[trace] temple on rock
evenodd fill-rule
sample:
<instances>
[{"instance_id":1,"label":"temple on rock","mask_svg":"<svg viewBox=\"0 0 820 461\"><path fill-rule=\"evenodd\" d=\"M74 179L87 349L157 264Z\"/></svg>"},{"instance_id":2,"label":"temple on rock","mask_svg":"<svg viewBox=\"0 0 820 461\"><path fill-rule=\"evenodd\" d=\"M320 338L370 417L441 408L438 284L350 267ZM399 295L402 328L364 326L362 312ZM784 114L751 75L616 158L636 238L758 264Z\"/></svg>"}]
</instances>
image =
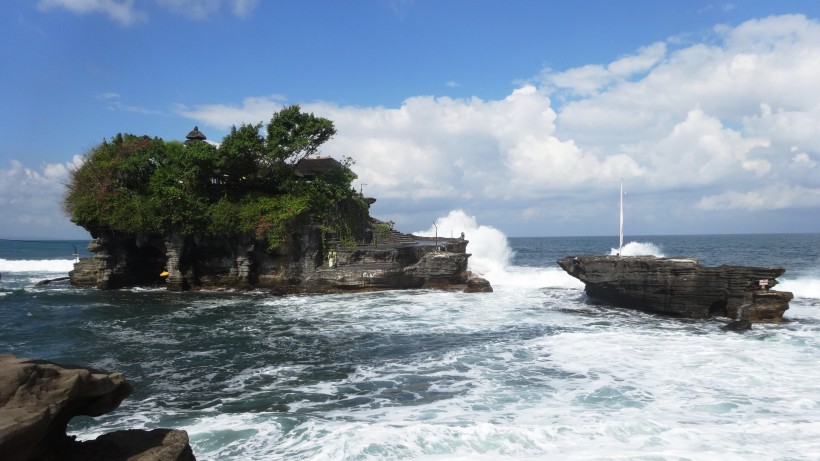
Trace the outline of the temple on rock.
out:
<instances>
[{"instance_id":1,"label":"temple on rock","mask_svg":"<svg viewBox=\"0 0 820 461\"><path fill-rule=\"evenodd\" d=\"M185 144L191 144L197 142L205 142L207 138L198 128L198 126L195 126L194 129L187 134Z\"/></svg>"}]
</instances>

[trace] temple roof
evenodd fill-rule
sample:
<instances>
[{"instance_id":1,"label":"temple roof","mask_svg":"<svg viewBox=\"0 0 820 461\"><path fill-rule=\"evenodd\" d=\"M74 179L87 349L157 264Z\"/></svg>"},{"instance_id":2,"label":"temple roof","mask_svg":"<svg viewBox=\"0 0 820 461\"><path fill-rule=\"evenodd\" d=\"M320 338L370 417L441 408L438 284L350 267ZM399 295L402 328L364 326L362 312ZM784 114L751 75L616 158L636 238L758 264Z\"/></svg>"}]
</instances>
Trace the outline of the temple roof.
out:
<instances>
[{"instance_id":1,"label":"temple roof","mask_svg":"<svg viewBox=\"0 0 820 461\"><path fill-rule=\"evenodd\" d=\"M203 133L198 130L198 126L195 126L193 130L189 132L186 138L189 141L204 141L207 139L206 137Z\"/></svg>"}]
</instances>

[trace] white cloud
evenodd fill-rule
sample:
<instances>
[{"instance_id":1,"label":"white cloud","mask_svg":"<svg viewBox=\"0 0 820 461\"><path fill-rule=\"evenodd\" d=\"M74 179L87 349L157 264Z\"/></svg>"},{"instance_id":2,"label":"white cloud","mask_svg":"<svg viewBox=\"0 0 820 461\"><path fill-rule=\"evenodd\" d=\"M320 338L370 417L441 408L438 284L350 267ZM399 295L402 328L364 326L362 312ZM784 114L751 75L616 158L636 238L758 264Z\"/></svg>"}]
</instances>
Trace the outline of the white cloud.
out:
<instances>
[{"instance_id":1,"label":"white cloud","mask_svg":"<svg viewBox=\"0 0 820 461\"><path fill-rule=\"evenodd\" d=\"M38 0L38 6L41 10L46 11L61 7L79 14L102 13L108 16L109 18L126 26L146 20L148 16L144 12L134 8L134 0Z\"/></svg>"},{"instance_id":2,"label":"white cloud","mask_svg":"<svg viewBox=\"0 0 820 461\"><path fill-rule=\"evenodd\" d=\"M540 79L547 86L564 89L581 96L589 96L597 94L609 87L626 81L651 69L663 59L666 53L666 44L659 42L640 49L636 54L623 57L607 65L592 64L579 67L560 72L554 72L547 70L543 73Z\"/></svg>"},{"instance_id":3,"label":"white cloud","mask_svg":"<svg viewBox=\"0 0 820 461\"><path fill-rule=\"evenodd\" d=\"M148 13L135 7L135 0L38 0L38 6L40 10L47 11L57 8L63 8L78 14L101 13L106 15L113 20L127 26L148 20ZM259 0L154 0L157 5L166 10L196 20L201 20L219 13L225 5L232 15L241 18L248 17L259 5Z\"/></svg>"},{"instance_id":4,"label":"white cloud","mask_svg":"<svg viewBox=\"0 0 820 461\"><path fill-rule=\"evenodd\" d=\"M713 185L746 169L758 171L765 168L765 161L747 158L754 148L769 146L766 139L744 138L740 132L725 127L717 117L708 115L698 108L688 112L685 120L673 126L668 135L657 141L645 141L640 148L631 150L635 157L648 163L652 172L648 178L656 184L667 187L705 185Z\"/></svg>"},{"instance_id":5,"label":"white cloud","mask_svg":"<svg viewBox=\"0 0 820 461\"><path fill-rule=\"evenodd\" d=\"M197 20L205 19L212 16L220 11L226 2L228 10L235 16L242 18L249 16L252 11L259 5L259 0L155 0L161 7L172 12Z\"/></svg>"},{"instance_id":6,"label":"white cloud","mask_svg":"<svg viewBox=\"0 0 820 461\"><path fill-rule=\"evenodd\" d=\"M739 209L751 211L796 208L820 207L820 188L811 188L800 186L775 185L763 187L746 192L729 191L716 195L705 197L697 204L698 208L706 210L720 210Z\"/></svg>"},{"instance_id":7,"label":"white cloud","mask_svg":"<svg viewBox=\"0 0 820 461\"><path fill-rule=\"evenodd\" d=\"M540 74L544 86L524 85L499 100L421 96L408 97L398 108L341 106L330 102L301 102L302 109L333 120L339 133L323 147L323 154L354 157L354 168L367 195L378 198L390 220L470 205L500 223L545 222L604 221L619 178L626 177L632 206L643 200L649 224L674 221L670 214L706 221L713 210L761 210L820 207L820 176L816 172L820 149L820 25L802 16L782 16L746 22L735 28L717 27L715 42L688 44L671 40L653 44L611 62ZM175 113L221 131L242 123L267 123L273 113L290 103L281 95L248 97L239 104L178 105ZM59 165L37 172L44 180L64 174ZM119 94L102 95L107 101L120 101ZM19 166L15 178L25 177Z\"/></svg>"},{"instance_id":8,"label":"white cloud","mask_svg":"<svg viewBox=\"0 0 820 461\"><path fill-rule=\"evenodd\" d=\"M676 45L658 42L605 65L587 65L557 73L546 71L540 75L546 86L525 85L499 100L421 96L407 98L398 108L341 106L326 102L301 103L302 109L333 120L339 133L323 149L325 154L354 157L359 180L371 195L392 207L392 216L413 213L412 208L458 206L494 207L500 219L569 221L573 219L594 219L603 204L600 194L610 194L620 178L626 177L631 191L674 202L651 204L653 212L673 210L680 215L718 209L762 210L813 207L820 182L815 171L820 136L820 25L802 16L786 16L747 22L735 28L716 28L719 40L713 44ZM234 124L265 122L287 102L282 96L249 97L239 105L218 104L179 108L177 113L222 130ZM562 106L553 106L553 97L567 89L576 95ZM549 199L569 195L584 202L584 207ZM651 217L656 222L664 222L663 216Z\"/></svg>"},{"instance_id":9,"label":"white cloud","mask_svg":"<svg viewBox=\"0 0 820 461\"><path fill-rule=\"evenodd\" d=\"M647 59L651 67L637 78L619 80L611 74L615 63L595 68L587 66L541 76L559 91L569 90L586 96L568 102L557 112L556 137L574 141L583 151L627 155L644 170L642 187L657 192L665 190L702 190L701 195L710 197L699 203L701 210L753 202L764 184L770 190L776 186L785 192L776 201L778 208L788 208L789 202L800 208L812 201L795 192L815 190L820 184L812 170L820 142L820 91L816 84L820 76L820 24L799 15L789 15L749 21L735 28L716 27L717 42L713 44L690 44ZM750 192L724 192L737 187ZM568 80L571 75L580 75L578 81ZM792 147L807 155L795 155Z\"/></svg>"},{"instance_id":10,"label":"white cloud","mask_svg":"<svg viewBox=\"0 0 820 461\"><path fill-rule=\"evenodd\" d=\"M83 158L76 154L69 163L44 164L38 169L27 167L17 160L11 160L8 168L0 168L0 213L3 217L4 231L9 236L16 235L22 237L54 237L54 232L74 233L80 236L80 229L73 225L63 213L60 207L64 192L64 185L68 180L70 170L80 165Z\"/></svg>"},{"instance_id":11,"label":"white cloud","mask_svg":"<svg viewBox=\"0 0 820 461\"><path fill-rule=\"evenodd\" d=\"M453 198L464 200L493 198L503 200L538 196L546 192L570 189L582 184L591 188L615 182L619 177L642 175L644 170L623 153L601 157L581 149L571 140L561 140L554 135L556 115L547 96L530 85L514 91L503 100L485 101L475 98L465 100L448 98L420 97L409 98L397 109L378 107L363 108L342 106L321 102L302 104L302 109L333 120L339 134L323 147L323 152L337 157L351 155L357 162L355 169L361 183L367 184L369 193L383 199L410 199L414 201ZM243 123L267 122L272 114L284 105L282 98L274 97L246 98L241 106L209 105L178 109L179 114L219 129Z\"/></svg>"},{"instance_id":12,"label":"white cloud","mask_svg":"<svg viewBox=\"0 0 820 461\"><path fill-rule=\"evenodd\" d=\"M200 121L204 124L218 129L226 130L235 125L248 124L267 123L273 114L284 107L284 97L276 95L271 96L253 97L245 98L241 106L221 104L207 104L190 107L180 104L176 105L174 112L181 116Z\"/></svg>"}]
</instances>

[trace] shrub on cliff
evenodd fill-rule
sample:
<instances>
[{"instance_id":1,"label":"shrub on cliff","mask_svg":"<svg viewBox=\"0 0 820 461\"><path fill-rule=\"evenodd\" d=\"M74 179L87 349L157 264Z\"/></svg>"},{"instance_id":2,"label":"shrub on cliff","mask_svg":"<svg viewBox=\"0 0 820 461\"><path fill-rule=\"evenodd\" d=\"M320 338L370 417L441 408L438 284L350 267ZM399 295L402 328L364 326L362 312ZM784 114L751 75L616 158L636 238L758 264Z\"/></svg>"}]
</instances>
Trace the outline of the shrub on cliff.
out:
<instances>
[{"instance_id":1,"label":"shrub on cliff","mask_svg":"<svg viewBox=\"0 0 820 461\"><path fill-rule=\"evenodd\" d=\"M367 205L352 189L351 159L346 158L340 168L323 171L307 181L295 177L294 165L315 152L337 132L330 120L301 112L299 106L290 106L273 115L264 139L260 134L261 124L233 127L218 147L204 142L183 143L127 134L119 134L95 147L86 154L83 164L72 173L63 202L64 210L72 221L86 228L105 227L121 233L143 236L162 234L173 228L180 229L184 234L231 235L251 232L274 248L291 232L300 226L311 223L321 225L342 235L349 234L352 225L367 213Z\"/></svg>"}]
</instances>

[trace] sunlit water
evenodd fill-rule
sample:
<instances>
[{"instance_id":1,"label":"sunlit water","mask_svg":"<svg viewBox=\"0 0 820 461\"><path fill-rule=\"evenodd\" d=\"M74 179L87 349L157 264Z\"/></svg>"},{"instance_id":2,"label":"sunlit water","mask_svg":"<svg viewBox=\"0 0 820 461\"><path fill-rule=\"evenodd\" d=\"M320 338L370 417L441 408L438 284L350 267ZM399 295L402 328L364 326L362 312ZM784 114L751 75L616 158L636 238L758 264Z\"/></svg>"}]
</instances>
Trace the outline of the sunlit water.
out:
<instances>
[{"instance_id":1,"label":"sunlit water","mask_svg":"<svg viewBox=\"0 0 820 461\"><path fill-rule=\"evenodd\" d=\"M334 459L482 459L799 460L820 458L820 235L674 236L629 238L624 252L696 257L705 265L734 264L786 267L779 288L796 293L784 323L760 325L745 334L725 333L720 328L727 320L679 320L603 306L587 300L581 284L560 271L554 260L569 255L611 253L615 237L509 239L468 219L455 219L455 233L466 232L474 269L489 278L496 291L485 295L420 290L340 295L272 297L264 293L171 293L159 290L98 291L74 289L60 284L34 288L35 281L61 276L70 266L71 247L45 251L34 243L0 242L0 352L124 372L136 389L117 411L98 418L75 418L69 430L83 440L117 429L171 427L187 430L199 460Z\"/></svg>"}]
</instances>

